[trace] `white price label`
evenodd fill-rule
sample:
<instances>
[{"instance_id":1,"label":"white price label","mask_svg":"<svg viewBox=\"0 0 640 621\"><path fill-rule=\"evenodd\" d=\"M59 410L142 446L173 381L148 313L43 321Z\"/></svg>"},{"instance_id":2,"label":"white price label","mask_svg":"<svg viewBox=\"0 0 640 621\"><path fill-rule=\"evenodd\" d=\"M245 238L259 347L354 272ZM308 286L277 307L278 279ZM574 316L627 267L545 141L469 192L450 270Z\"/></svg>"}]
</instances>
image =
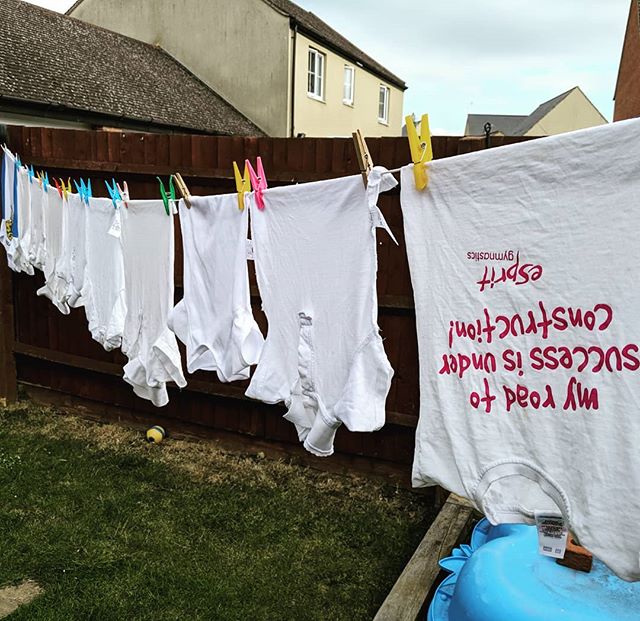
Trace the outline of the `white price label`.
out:
<instances>
[{"instance_id":1,"label":"white price label","mask_svg":"<svg viewBox=\"0 0 640 621\"><path fill-rule=\"evenodd\" d=\"M121 219L120 212L119 208L114 210L115 212L111 226L108 232L108 234L116 238L120 238L121 234Z\"/></svg>"},{"instance_id":2,"label":"white price label","mask_svg":"<svg viewBox=\"0 0 640 621\"><path fill-rule=\"evenodd\" d=\"M561 514L546 512L535 512L535 518L538 535L539 553L543 555L555 558L564 558L568 534L568 530Z\"/></svg>"}]
</instances>

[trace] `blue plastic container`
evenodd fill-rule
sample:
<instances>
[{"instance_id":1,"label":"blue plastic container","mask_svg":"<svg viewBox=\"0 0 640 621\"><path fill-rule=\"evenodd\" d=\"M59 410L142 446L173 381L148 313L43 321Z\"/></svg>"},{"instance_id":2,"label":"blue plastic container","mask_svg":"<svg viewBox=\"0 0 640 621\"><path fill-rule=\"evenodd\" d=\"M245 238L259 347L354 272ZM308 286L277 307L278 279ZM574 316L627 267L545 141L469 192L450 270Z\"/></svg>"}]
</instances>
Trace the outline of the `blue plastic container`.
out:
<instances>
[{"instance_id":1,"label":"blue plastic container","mask_svg":"<svg viewBox=\"0 0 640 621\"><path fill-rule=\"evenodd\" d=\"M640 582L628 583L618 578L603 564L595 559L591 573L580 572L559 565L551 558L538 554L537 535L535 526L519 525L502 525L494 527L484 518L474 529L470 543L454 550L452 556L442 560L439 565L451 573L438 587L428 612L427 621L640 621Z\"/></svg>"}]
</instances>

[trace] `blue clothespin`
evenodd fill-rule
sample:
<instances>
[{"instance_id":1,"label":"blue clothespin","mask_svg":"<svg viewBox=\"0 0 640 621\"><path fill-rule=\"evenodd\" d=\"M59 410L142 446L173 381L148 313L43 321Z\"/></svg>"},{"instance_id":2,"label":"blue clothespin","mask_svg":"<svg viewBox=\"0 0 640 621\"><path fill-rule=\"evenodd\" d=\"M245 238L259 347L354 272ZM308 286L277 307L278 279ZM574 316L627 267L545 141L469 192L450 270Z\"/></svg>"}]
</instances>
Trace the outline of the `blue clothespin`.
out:
<instances>
[{"instance_id":1,"label":"blue clothespin","mask_svg":"<svg viewBox=\"0 0 640 621\"><path fill-rule=\"evenodd\" d=\"M85 187L86 191L87 203L92 197L92 191L91 182L90 178L89 178Z\"/></svg>"},{"instance_id":2,"label":"blue clothespin","mask_svg":"<svg viewBox=\"0 0 640 621\"><path fill-rule=\"evenodd\" d=\"M89 198L90 198L87 186L85 183L84 179L80 178L80 187L82 194L82 200L88 207L89 203Z\"/></svg>"},{"instance_id":3,"label":"blue clothespin","mask_svg":"<svg viewBox=\"0 0 640 621\"><path fill-rule=\"evenodd\" d=\"M48 172L44 171L42 174L43 184L46 191L47 187L51 184L49 184Z\"/></svg>"},{"instance_id":4,"label":"blue clothespin","mask_svg":"<svg viewBox=\"0 0 640 621\"><path fill-rule=\"evenodd\" d=\"M81 177L80 179L80 183L79 183L75 180L74 179L74 184L76 188L77 192L81 199L82 204L83 203L88 203L88 201L86 197L86 187L83 179Z\"/></svg>"},{"instance_id":5,"label":"blue clothespin","mask_svg":"<svg viewBox=\"0 0 640 621\"><path fill-rule=\"evenodd\" d=\"M31 165L27 167L28 176L30 184L32 183L35 176L35 169L34 171L33 165Z\"/></svg>"},{"instance_id":6,"label":"blue clothespin","mask_svg":"<svg viewBox=\"0 0 640 621\"><path fill-rule=\"evenodd\" d=\"M122 198L118 190L117 184L115 180L116 179L112 179L112 188L109 184L105 179L105 184L108 190L109 195L113 203L114 209L117 209L117 201L122 200Z\"/></svg>"},{"instance_id":7,"label":"blue clothespin","mask_svg":"<svg viewBox=\"0 0 640 621\"><path fill-rule=\"evenodd\" d=\"M171 215L171 213L169 205L169 201L175 202L176 198L175 189L173 180L173 176L169 176L169 192L167 195L162 179L159 177L157 177L160 187L160 192L167 215Z\"/></svg>"}]
</instances>

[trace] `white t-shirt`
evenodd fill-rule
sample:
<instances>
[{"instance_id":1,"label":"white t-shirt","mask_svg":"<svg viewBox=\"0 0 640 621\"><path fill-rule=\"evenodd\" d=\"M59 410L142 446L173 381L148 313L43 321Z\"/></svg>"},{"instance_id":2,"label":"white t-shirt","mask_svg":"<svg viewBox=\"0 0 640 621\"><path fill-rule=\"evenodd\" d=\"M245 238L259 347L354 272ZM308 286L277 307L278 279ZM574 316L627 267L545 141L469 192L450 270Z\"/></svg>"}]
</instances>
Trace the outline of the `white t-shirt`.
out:
<instances>
[{"instance_id":1,"label":"white t-shirt","mask_svg":"<svg viewBox=\"0 0 640 621\"><path fill-rule=\"evenodd\" d=\"M81 294L90 330L92 337L108 351L119 348L121 344L127 310L125 294L125 275L122 245L119 238L109 233L120 230L120 217L109 198L91 198L85 213L86 241L85 254L86 266Z\"/></svg>"},{"instance_id":2,"label":"white t-shirt","mask_svg":"<svg viewBox=\"0 0 640 621\"><path fill-rule=\"evenodd\" d=\"M420 360L421 407L412 480L416 486L438 484L473 501L494 523L530 521L535 510L560 510L582 543L624 579L640 580L640 287L636 273L640 262L640 119L432 162L429 167L430 186L422 193L416 190L411 166L403 169L401 197L407 247L415 298Z\"/></svg>"},{"instance_id":3,"label":"white t-shirt","mask_svg":"<svg viewBox=\"0 0 640 621\"><path fill-rule=\"evenodd\" d=\"M258 362L263 345L264 339L253 317L251 308L247 259L249 210L240 211L237 206L237 193L205 197L192 197L190 209L181 200L179 209L183 246L184 264L183 271L184 297L169 314L169 326L186 346L188 372L193 373L198 370L216 371L220 382L248 379L250 367Z\"/></svg>"},{"instance_id":4,"label":"white t-shirt","mask_svg":"<svg viewBox=\"0 0 640 621\"><path fill-rule=\"evenodd\" d=\"M317 456L329 456L334 452L333 441L338 427L343 423L351 431L375 431L385 423L385 404L393 373L386 356L377 323L376 258L376 226L387 226L376 204L379 192L396 186L393 176L375 168L369 177L369 186L365 191L361 175L270 189L264 192L265 210L259 209L252 195L248 195L257 279L268 323L268 330L263 352L246 395L270 403L284 402L289 410L284 417L294 424L305 448Z\"/></svg>"},{"instance_id":5,"label":"white t-shirt","mask_svg":"<svg viewBox=\"0 0 640 621\"><path fill-rule=\"evenodd\" d=\"M127 201L128 208L121 202L118 211L121 222L121 240L124 263L126 311L122 340L122 350L129 360L124 369L124 380L131 384L136 395L149 400L157 407L166 406L169 400L166 384L173 380L179 388L186 386L176 337L167 325L168 316L174 301L174 216L166 214L162 200Z\"/></svg>"}]
</instances>

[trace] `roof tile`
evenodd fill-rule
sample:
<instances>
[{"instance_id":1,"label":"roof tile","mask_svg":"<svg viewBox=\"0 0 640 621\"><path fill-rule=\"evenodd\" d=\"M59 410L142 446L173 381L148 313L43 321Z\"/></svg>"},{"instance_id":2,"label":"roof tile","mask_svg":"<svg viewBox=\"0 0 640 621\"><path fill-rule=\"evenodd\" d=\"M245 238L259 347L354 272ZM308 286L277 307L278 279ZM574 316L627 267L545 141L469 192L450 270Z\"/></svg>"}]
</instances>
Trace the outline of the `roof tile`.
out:
<instances>
[{"instance_id":1,"label":"roof tile","mask_svg":"<svg viewBox=\"0 0 640 621\"><path fill-rule=\"evenodd\" d=\"M47 103L67 108L179 129L226 135L264 135L261 130L162 49L55 12L18 0L0 0L0 96L19 100Z\"/></svg>"}]
</instances>

